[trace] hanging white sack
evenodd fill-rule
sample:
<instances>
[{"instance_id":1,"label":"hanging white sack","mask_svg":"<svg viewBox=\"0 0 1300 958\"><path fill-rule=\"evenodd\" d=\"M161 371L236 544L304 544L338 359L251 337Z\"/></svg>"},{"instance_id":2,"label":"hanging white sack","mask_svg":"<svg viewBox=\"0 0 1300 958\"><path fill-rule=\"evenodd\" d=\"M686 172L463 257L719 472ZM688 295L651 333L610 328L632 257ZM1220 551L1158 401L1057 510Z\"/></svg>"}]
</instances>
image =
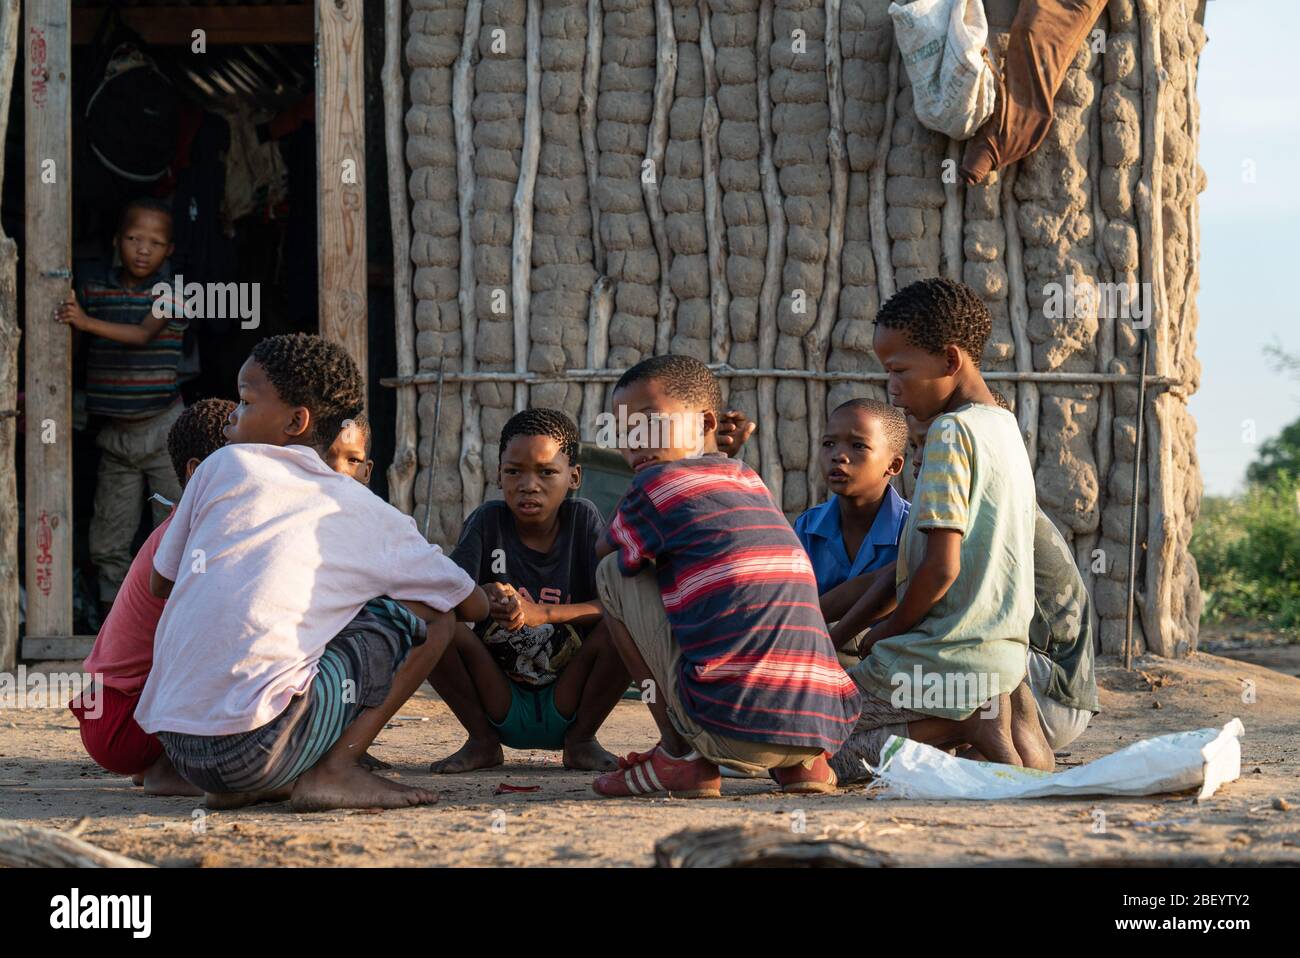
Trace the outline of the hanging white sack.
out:
<instances>
[{"instance_id":1,"label":"hanging white sack","mask_svg":"<svg viewBox=\"0 0 1300 958\"><path fill-rule=\"evenodd\" d=\"M988 25L981 0L913 0L905 3L891 2L889 9L902 59L912 86L915 114L924 126L958 140L968 139L993 114L996 92L996 82L990 63L983 53L988 38Z\"/></svg>"},{"instance_id":2,"label":"hanging white sack","mask_svg":"<svg viewBox=\"0 0 1300 958\"><path fill-rule=\"evenodd\" d=\"M932 747L892 735L883 748L880 766L871 770L875 778L870 787L882 789L878 797L929 800L977 799L993 800L1094 795L1141 796L1199 788L1198 801L1208 798L1223 784L1240 777L1242 722L1235 717L1221 729L1209 728L1148 738L1094 761L1056 773L987 762L960 759Z\"/></svg>"}]
</instances>

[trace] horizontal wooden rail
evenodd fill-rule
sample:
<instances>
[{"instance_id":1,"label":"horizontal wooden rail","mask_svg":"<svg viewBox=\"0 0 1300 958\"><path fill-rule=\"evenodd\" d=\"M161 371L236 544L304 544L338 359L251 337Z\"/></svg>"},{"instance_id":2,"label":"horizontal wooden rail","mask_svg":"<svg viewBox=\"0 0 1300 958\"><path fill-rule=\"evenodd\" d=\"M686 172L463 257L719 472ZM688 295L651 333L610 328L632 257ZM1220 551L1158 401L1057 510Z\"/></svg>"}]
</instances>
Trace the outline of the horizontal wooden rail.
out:
<instances>
[{"instance_id":1,"label":"horizontal wooden rail","mask_svg":"<svg viewBox=\"0 0 1300 958\"><path fill-rule=\"evenodd\" d=\"M615 382L627 371L622 369L571 369L560 373L521 373L510 371L495 372L477 371L469 373L449 371L443 374L444 382L524 382L530 384L553 383ZM715 375L725 378L785 379L830 382L855 382L884 383L889 379L886 372L817 372L793 369L738 369L723 365L710 365ZM983 379L993 382L1002 381L1031 382L1063 385L1080 384L1138 384L1138 375L1091 372L1006 371L985 371ZM391 388L437 384L438 373L428 372L413 375L381 378L379 384ZM1167 376L1147 376L1147 387L1168 387L1182 384L1180 379Z\"/></svg>"}]
</instances>

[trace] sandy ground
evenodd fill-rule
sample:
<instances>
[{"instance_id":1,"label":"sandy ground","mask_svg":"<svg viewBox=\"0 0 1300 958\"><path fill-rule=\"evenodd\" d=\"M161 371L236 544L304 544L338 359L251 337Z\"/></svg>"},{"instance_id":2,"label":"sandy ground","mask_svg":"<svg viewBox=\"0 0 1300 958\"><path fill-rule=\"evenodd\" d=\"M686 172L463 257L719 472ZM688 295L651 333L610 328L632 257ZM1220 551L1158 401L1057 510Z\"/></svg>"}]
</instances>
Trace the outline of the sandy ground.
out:
<instances>
[{"instance_id":1,"label":"sandy ground","mask_svg":"<svg viewBox=\"0 0 1300 958\"><path fill-rule=\"evenodd\" d=\"M1263 666L1300 678L1300 638L1276 632L1252 623L1228 623L1201 627L1198 644L1201 651Z\"/></svg>"},{"instance_id":2,"label":"sandy ground","mask_svg":"<svg viewBox=\"0 0 1300 958\"><path fill-rule=\"evenodd\" d=\"M1107 659L1098 667L1103 711L1083 737L1057 756L1060 768L1086 762L1146 736L1224 724L1236 715L1245 723L1242 777L1200 805L1187 795L1134 799L1088 799L985 803L881 801L859 786L826 797L785 798L763 781L725 779L722 800L604 800L590 790L591 775L564 771L554 753L509 751L502 768L455 776L431 776L427 764L458 746L463 735L447 708L425 687L383 734L373 752L395 766L388 774L441 791L437 806L389 812L339 812L300 816L277 804L221 813L208 813L192 798L149 798L126 779L100 770L84 755L72 715L60 708L0 708L0 818L65 830L83 820L80 837L107 849L166 866L649 865L656 839L682 829L748 823L788 826L803 821L808 836L831 835L863 842L900 864L939 865L1024 861L1079 864L1142 860L1300 863L1300 679L1242 662L1200 653L1182 662L1140 658L1132 674ZM602 730L603 744L620 753L652 745L652 722L640 702L623 701ZM500 783L541 787L537 792L493 794ZM1243 702L1243 691L1253 690L1254 703Z\"/></svg>"}]
</instances>

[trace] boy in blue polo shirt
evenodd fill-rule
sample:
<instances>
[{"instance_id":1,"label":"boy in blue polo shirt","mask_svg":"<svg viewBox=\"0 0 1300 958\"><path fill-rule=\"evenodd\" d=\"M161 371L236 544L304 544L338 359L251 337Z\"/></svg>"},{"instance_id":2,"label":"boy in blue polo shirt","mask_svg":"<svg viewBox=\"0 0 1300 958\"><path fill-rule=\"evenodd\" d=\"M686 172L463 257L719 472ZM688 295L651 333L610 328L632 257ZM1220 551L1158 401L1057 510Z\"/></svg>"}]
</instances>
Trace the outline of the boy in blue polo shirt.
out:
<instances>
[{"instance_id":1,"label":"boy in blue polo shirt","mask_svg":"<svg viewBox=\"0 0 1300 958\"><path fill-rule=\"evenodd\" d=\"M824 614L829 623L839 620L868 586L869 574L892 565L897 560L899 539L908 515L909 505L889 483L903 470L909 431L901 410L872 399L852 399L838 406L829 416L820 449L820 468L832 498L806 511L795 521L795 532L811 559Z\"/></svg>"}]
</instances>

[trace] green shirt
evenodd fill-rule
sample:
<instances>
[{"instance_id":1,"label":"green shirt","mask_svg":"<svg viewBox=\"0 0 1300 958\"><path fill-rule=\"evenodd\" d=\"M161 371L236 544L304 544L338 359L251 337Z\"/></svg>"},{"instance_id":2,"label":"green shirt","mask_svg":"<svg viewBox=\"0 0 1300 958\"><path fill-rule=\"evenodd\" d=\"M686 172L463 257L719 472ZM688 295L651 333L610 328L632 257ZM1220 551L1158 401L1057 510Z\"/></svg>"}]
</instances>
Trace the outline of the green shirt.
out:
<instances>
[{"instance_id":1,"label":"green shirt","mask_svg":"<svg viewBox=\"0 0 1300 958\"><path fill-rule=\"evenodd\" d=\"M1037 509L1034 544L1035 611L1029 628L1029 639L1031 646L1051 659L1051 674L1045 693L1049 698L1066 706L1096 712L1100 711L1095 680L1093 611L1086 587L1069 547L1060 532L1042 510Z\"/></svg>"},{"instance_id":2,"label":"green shirt","mask_svg":"<svg viewBox=\"0 0 1300 958\"><path fill-rule=\"evenodd\" d=\"M1014 416L992 405L970 404L935 419L928 432L923 464L900 545L898 594L900 599L925 554L927 530L950 529L961 531L960 572L950 588L911 632L879 640L851 674L865 691L900 708L951 719L965 719L992 696L1013 692L1026 675L1029 624L1034 612L1034 542L1036 499L1031 467Z\"/></svg>"}]
</instances>

